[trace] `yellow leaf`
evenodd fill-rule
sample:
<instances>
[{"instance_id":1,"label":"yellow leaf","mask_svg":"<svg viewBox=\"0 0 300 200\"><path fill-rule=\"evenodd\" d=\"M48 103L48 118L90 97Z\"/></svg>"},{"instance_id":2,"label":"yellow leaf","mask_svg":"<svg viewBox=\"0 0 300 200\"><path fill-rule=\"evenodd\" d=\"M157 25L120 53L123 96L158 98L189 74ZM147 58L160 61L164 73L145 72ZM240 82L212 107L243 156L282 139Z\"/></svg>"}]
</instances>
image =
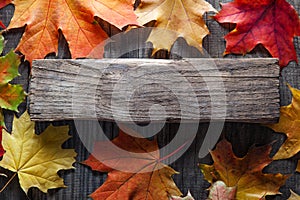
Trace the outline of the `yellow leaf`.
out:
<instances>
[{"instance_id":1,"label":"yellow leaf","mask_svg":"<svg viewBox=\"0 0 300 200\"><path fill-rule=\"evenodd\" d=\"M184 37L188 44L195 47L201 51L202 51L202 41L205 36L210 33L202 17L205 12L211 11L218 12L210 4L203 0L184 0L186 1L178 0L142 0L139 6L136 11L138 18L138 22L143 25L151 21L156 20L155 26L159 29L153 29L147 41L153 42L153 54L157 51L161 49L165 49L170 50L172 45L178 37Z\"/></svg>"},{"instance_id":2,"label":"yellow leaf","mask_svg":"<svg viewBox=\"0 0 300 200\"><path fill-rule=\"evenodd\" d=\"M64 187L63 179L58 176L57 172L62 169L72 169L76 154L73 149L62 149L61 146L70 136L68 134L68 126L55 127L51 125L47 127L45 131L39 135L35 135L35 123L30 121L30 117L26 111L20 118L14 117L12 132L12 134L10 134L3 129L3 146L6 152L0 162L0 166L9 170L17 173L21 187L27 194L29 187L36 187L46 193L48 189Z\"/></svg>"},{"instance_id":3,"label":"yellow leaf","mask_svg":"<svg viewBox=\"0 0 300 200\"><path fill-rule=\"evenodd\" d=\"M289 86L289 88L291 91L293 96L291 105L286 106L282 106L280 109L280 116L279 123L273 125L269 125L269 127L273 129L274 131L279 132L285 133L287 135L287 139L286 140L280 148L273 158L274 160L290 158L300 151L300 90L298 90Z\"/></svg>"},{"instance_id":4,"label":"yellow leaf","mask_svg":"<svg viewBox=\"0 0 300 200\"><path fill-rule=\"evenodd\" d=\"M291 194L288 200L300 200L300 196L291 190L290 189Z\"/></svg>"}]
</instances>

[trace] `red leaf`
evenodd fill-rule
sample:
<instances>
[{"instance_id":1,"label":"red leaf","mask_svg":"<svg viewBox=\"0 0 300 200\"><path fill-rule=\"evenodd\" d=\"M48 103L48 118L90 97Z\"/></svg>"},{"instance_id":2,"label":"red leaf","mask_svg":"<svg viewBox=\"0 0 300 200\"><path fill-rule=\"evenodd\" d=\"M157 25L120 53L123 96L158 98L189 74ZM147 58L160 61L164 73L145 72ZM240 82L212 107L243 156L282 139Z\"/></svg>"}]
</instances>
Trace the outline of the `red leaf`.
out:
<instances>
[{"instance_id":1,"label":"red leaf","mask_svg":"<svg viewBox=\"0 0 300 200\"><path fill-rule=\"evenodd\" d=\"M284 0L235 0L234 2L223 4L221 12L214 17L219 23L236 23L237 25L235 29L225 36L227 42L226 47L225 54L233 53L238 54L244 54L251 51L257 44L261 44L270 52L273 57L279 58L279 63L281 67L287 66L289 62L293 60L297 61L297 57L293 42L293 37L299 35L300 35L300 20L296 11L291 5Z\"/></svg>"}]
</instances>

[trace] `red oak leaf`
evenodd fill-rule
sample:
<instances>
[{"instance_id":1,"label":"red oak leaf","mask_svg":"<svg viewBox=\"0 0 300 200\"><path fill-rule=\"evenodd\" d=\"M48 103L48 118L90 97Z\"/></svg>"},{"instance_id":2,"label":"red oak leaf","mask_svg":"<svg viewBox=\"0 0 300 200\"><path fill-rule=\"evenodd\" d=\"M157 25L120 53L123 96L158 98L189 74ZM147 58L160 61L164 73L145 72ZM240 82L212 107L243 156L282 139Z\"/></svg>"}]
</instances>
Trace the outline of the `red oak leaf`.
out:
<instances>
[{"instance_id":1,"label":"red oak leaf","mask_svg":"<svg viewBox=\"0 0 300 200\"><path fill-rule=\"evenodd\" d=\"M293 42L293 37L299 35L300 35L300 20L296 11L286 0L234 0L233 2L227 3L222 6L222 10L214 18L221 23L236 23L236 28L224 37L227 42L224 54L234 53L237 54L244 54L251 51L257 44L261 44L270 52L273 57L279 58L279 63L281 67L287 66L289 62L293 60L297 61L297 57Z\"/></svg>"}]
</instances>

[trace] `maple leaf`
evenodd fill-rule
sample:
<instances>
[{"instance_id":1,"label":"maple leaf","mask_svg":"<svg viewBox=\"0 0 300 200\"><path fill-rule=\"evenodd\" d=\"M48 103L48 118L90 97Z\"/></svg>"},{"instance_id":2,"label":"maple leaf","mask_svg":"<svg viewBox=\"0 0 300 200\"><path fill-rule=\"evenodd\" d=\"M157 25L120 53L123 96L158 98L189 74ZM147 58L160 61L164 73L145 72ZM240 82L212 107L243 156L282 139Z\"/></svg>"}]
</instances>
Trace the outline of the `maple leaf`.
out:
<instances>
[{"instance_id":1,"label":"maple leaf","mask_svg":"<svg viewBox=\"0 0 300 200\"><path fill-rule=\"evenodd\" d=\"M284 0L234 0L233 2L227 3L222 6L222 10L214 18L221 23L236 23L236 28L227 35L225 37L227 42L226 47L225 54L233 53L238 54L244 54L251 51L257 44L261 44L270 52L273 57L279 58L279 63L281 67L287 66L289 62L293 60L297 61L297 57L293 42L293 37L299 35L300 35L300 20L294 8Z\"/></svg>"},{"instance_id":2,"label":"maple leaf","mask_svg":"<svg viewBox=\"0 0 300 200\"><path fill-rule=\"evenodd\" d=\"M102 42L106 40L108 36L101 27L96 23L94 17L99 17L117 27L117 28L121 28L129 24L137 24L135 15L133 11L132 1L128 0L90 0L92 1L84 0L55 0L51 1L47 0L13 0L12 2L15 6L15 13L8 27L10 29L22 27L26 25L25 31L16 50L18 50L24 54L27 60L31 62L34 59L44 58L48 53L57 52L58 46L59 29L60 29L68 42L72 58L85 57Z\"/></svg>"},{"instance_id":3,"label":"maple leaf","mask_svg":"<svg viewBox=\"0 0 300 200\"><path fill-rule=\"evenodd\" d=\"M300 200L300 196L291 190L290 189L291 194L288 200Z\"/></svg>"},{"instance_id":4,"label":"maple leaf","mask_svg":"<svg viewBox=\"0 0 300 200\"><path fill-rule=\"evenodd\" d=\"M158 145L156 140L151 141L144 138L138 138L130 136L121 131L120 130L119 136L111 141L104 141L95 143L93 154L86 160L82 163L89 166L94 170L102 172L108 172L108 177L104 184L98 188L95 192L90 195L93 199L101 200L128 199L134 200L137 199L153 199L168 200L170 196L180 196L181 194L171 177L178 172L160 162L158 149ZM124 150L123 152L116 151L111 147L111 143ZM105 163L98 161L103 159ZM99 157L102 159L97 160Z\"/></svg>"},{"instance_id":5,"label":"maple leaf","mask_svg":"<svg viewBox=\"0 0 300 200\"><path fill-rule=\"evenodd\" d=\"M223 181L228 187L236 187L237 191L236 195L236 199L256 200L265 196L266 195L272 195L279 194L279 189L285 182L288 177L284 175L280 174L263 174L262 172L263 168L269 164L272 160L269 156L271 149L271 145L266 145L261 147L257 147L251 148L246 156L242 158L239 158L234 155L231 144L227 140L223 140L218 143L215 150L211 151L211 155L214 162L213 165L200 164L199 165L204 176L207 181L213 184L217 180Z\"/></svg>"},{"instance_id":6,"label":"maple leaf","mask_svg":"<svg viewBox=\"0 0 300 200\"><path fill-rule=\"evenodd\" d=\"M30 117L26 111L20 118L14 117L12 130L12 134L10 134L3 128L3 139L2 143L5 150L6 151L3 158L0 162L0 166L18 174L19 181L22 189L27 193L30 187L36 187L46 193L48 189L61 187L65 187L62 179L57 174L58 171L64 169L70 169L74 168L72 165L75 161L76 152L72 149L62 149L61 146L70 136L68 134L68 126L64 126L56 127L51 125L47 127L45 131L39 135L35 135L35 123L30 121Z\"/></svg>"},{"instance_id":7,"label":"maple leaf","mask_svg":"<svg viewBox=\"0 0 300 200\"><path fill-rule=\"evenodd\" d=\"M210 11L217 12L209 3L203 0L184 0L186 1L178 0L142 0L135 13L137 14L138 18L138 22L143 25L151 21L156 20L155 27L158 27L152 30L147 41L152 42L153 46L153 54L161 49L166 49L170 51L172 45L178 37L182 37L186 40L189 45L193 46L202 51L202 41L205 36L210 33L202 17L204 13Z\"/></svg>"},{"instance_id":8,"label":"maple leaf","mask_svg":"<svg viewBox=\"0 0 300 200\"><path fill-rule=\"evenodd\" d=\"M281 106L280 111L280 118L278 123L276 124L268 125L268 127L272 128L274 131L284 133L288 136L286 140L280 148L273 158L274 159L276 160L289 158L293 156L298 152L300 151L300 90L295 89L290 86L288 86L293 96L291 104L287 106Z\"/></svg>"},{"instance_id":9,"label":"maple leaf","mask_svg":"<svg viewBox=\"0 0 300 200\"><path fill-rule=\"evenodd\" d=\"M8 109L13 111L17 111L17 108L20 103L24 101L25 97L25 93L21 85L13 85L9 84L9 80L10 81L19 75L18 71L18 67L20 63L20 57L17 55L12 51L11 50L8 54L3 57L0 57L0 108ZM1 53L3 49L3 43L4 39L3 36L0 36L0 47ZM2 109L0 112L2 113Z\"/></svg>"},{"instance_id":10,"label":"maple leaf","mask_svg":"<svg viewBox=\"0 0 300 200\"><path fill-rule=\"evenodd\" d=\"M209 198L207 199L212 200L233 200L235 199L236 191L236 187L227 187L225 183L222 181L215 181L217 182L213 183L210 189Z\"/></svg>"}]
</instances>

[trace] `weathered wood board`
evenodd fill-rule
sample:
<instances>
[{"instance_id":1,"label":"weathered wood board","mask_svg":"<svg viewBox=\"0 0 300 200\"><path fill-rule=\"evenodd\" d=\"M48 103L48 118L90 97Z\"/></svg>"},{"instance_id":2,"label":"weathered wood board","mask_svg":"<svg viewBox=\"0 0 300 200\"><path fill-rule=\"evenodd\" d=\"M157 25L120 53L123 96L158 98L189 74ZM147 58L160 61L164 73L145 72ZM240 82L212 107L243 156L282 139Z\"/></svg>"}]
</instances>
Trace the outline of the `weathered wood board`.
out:
<instances>
[{"instance_id":1,"label":"weathered wood board","mask_svg":"<svg viewBox=\"0 0 300 200\"><path fill-rule=\"evenodd\" d=\"M164 121L166 117L171 122L183 120L192 121L205 121L226 119L226 121L271 123L277 121L279 117L279 67L276 59L251 58L247 59L215 59L203 58L195 59L194 58L178 60L152 59L109 59L95 60L91 59L77 60L37 60L33 62L29 93L29 110L31 118L38 121L49 121L67 119L91 119L95 118L113 121L128 121L131 117L134 122ZM151 109L151 120L149 115Z\"/></svg>"}]
</instances>

